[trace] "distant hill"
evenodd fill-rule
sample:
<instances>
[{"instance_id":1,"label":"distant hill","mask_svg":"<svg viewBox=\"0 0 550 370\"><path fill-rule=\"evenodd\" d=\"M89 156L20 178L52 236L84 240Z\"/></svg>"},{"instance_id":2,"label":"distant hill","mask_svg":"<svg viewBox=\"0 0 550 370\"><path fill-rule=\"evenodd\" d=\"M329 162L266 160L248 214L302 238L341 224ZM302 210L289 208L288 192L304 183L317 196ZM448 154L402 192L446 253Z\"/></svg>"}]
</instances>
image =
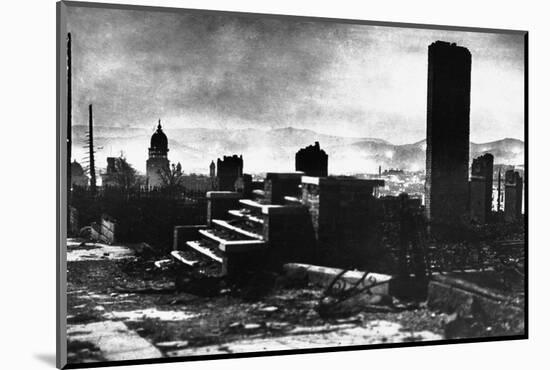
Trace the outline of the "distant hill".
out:
<instances>
[{"instance_id":1,"label":"distant hill","mask_svg":"<svg viewBox=\"0 0 550 370\"><path fill-rule=\"evenodd\" d=\"M294 171L294 155L299 149L318 141L323 149L329 154L329 173L344 174L376 172L380 164L384 168L400 168L406 170L422 170L425 166L425 140L410 144L395 145L381 139L373 138L354 138L323 134L310 130L289 127L269 130L253 129L242 129L232 130L197 128L176 129L164 128L169 140L169 160L181 163L185 172L208 173L209 162L225 155L243 154L245 171L255 173L270 171ZM140 171L144 172L150 138L152 130L140 128L121 128L100 126L94 128L94 139L97 149L96 162L99 169L105 167L107 156L118 156L122 150L130 162ZM521 165L524 161L524 143L520 140L508 138L487 143L471 143L470 150L471 158L489 152L495 156L495 163ZM73 157L79 162L85 155L84 145L86 138L87 126L73 126Z\"/></svg>"}]
</instances>

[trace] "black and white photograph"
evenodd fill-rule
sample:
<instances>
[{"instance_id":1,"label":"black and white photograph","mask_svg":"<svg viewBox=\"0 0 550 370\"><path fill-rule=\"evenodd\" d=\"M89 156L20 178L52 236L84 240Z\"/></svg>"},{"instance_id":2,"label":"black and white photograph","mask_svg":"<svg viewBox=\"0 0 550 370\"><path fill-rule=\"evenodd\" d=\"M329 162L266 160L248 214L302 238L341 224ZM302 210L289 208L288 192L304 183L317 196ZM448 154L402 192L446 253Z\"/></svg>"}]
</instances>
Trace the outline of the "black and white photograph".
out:
<instances>
[{"instance_id":1,"label":"black and white photograph","mask_svg":"<svg viewBox=\"0 0 550 370\"><path fill-rule=\"evenodd\" d=\"M527 218L528 214L527 119L527 31L451 27L358 20L119 5L64 1L57 3L58 105L58 168L63 177L61 256L58 283L62 363L72 367L221 358L409 346L527 338Z\"/></svg>"}]
</instances>

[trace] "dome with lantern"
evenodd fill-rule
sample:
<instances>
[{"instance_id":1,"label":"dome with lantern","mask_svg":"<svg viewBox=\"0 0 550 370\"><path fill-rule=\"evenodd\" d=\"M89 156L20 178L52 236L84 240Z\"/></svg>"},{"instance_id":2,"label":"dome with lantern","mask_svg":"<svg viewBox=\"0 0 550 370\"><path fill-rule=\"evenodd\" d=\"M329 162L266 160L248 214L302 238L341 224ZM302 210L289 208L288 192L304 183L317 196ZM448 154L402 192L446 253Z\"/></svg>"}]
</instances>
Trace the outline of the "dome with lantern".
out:
<instances>
[{"instance_id":1,"label":"dome with lantern","mask_svg":"<svg viewBox=\"0 0 550 370\"><path fill-rule=\"evenodd\" d=\"M150 143L149 154L150 157L166 156L168 151L168 141L167 137L163 131L161 124L159 119L158 125L156 130L151 137Z\"/></svg>"}]
</instances>

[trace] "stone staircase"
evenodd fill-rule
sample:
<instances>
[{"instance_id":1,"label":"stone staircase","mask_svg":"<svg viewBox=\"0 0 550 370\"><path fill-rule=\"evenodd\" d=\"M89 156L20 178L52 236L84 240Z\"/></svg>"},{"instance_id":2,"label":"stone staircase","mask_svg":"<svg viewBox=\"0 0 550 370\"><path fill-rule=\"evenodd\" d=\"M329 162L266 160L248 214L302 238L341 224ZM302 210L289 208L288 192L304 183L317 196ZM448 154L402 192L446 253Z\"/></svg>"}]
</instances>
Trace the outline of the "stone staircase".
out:
<instances>
[{"instance_id":1,"label":"stone staircase","mask_svg":"<svg viewBox=\"0 0 550 370\"><path fill-rule=\"evenodd\" d=\"M282 189L290 194L277 194L278 199L283 199L283 204L273 204L266 196L266 190L255 189L250 192L252 199L242 199L240 194L235 192L208 192L208 200L207 225L183 226L176 227L174 237L174 249L171 254L174 259L180 262L185 266L206 275L223 276L227 275L235 276L241 273L265 267L273 260L269 240L269 225L270 215L276 208L276 213L287 212L299 208L303 211L303 207L300 201L296 196L300 189L283 185ZM284 178L291 177L296 184L296 178L301 177L300 173L290 175L285 173Z\"/></svg>"},{"instance_id":2,"label":"stone staircase","mask_svg":"<svg viewBox=\"0 0 550 370\"><path fill-rule=\"evenodd\" d=\"M369 180L350 177L311 177L299 172L287 173L267 173L263 184L244 180L241 192L217 191L207 193L207 225L177 226L174 231L174 250L172 255L185 266L205 274L236 276L253 270L264 269L276 270L282 268L282 264L290 262L306 263L338 267L355 266L360 260L361 264L377 252L370 247L376 246L380 203L374 196L375 189L385 184L382 180L375 179Z\"/></svg>"}]
</instances>

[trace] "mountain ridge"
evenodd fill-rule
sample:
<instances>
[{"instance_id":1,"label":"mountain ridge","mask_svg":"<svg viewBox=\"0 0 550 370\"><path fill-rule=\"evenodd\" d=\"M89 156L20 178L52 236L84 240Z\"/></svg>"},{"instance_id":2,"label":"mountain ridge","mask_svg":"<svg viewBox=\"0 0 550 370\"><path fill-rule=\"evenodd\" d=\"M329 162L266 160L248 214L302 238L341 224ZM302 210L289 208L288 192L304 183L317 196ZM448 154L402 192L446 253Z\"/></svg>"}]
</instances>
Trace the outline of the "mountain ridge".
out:
<instances>
[{"instance_id":1,"label":"mountain ridge","mask_svg":"<svg viewBox=\"0 0 550 370\"><path fill-rule=\"evenodd\" d=\"M294 171L294 156L296 151L317 141L329 156L329 173L338 174L369 173L377 172L379 166L386 168L400 168L406 170L422 170L425 166L425 155L426 139L406 144L393 144L386 140L368 137L348 137L318 133L314 130L289 127L266 129L240 129L230 130L214 128L181 128L177 129L163 128L169 139L169 159L173 162L181 162L185 172L208 173L209 162L225 155L242 154L244 159L244 170L253 173L273 171ZM97 147L106 148L98 151L96 162L101 168L106 157L124 151L129 161L140 171L144 171L152 130L141 128L124 128L104 126L96 126L94 130L94 141ZM495 156L495 164L508 164L519 165L524 163L524 141L513 138L504 138L484 143L470 143L470 159L489 152ZM87 125L73 126L73 149L74 157L77 161L85 154L82 145L86 142Z\"/></svg>"}]
</instances>

